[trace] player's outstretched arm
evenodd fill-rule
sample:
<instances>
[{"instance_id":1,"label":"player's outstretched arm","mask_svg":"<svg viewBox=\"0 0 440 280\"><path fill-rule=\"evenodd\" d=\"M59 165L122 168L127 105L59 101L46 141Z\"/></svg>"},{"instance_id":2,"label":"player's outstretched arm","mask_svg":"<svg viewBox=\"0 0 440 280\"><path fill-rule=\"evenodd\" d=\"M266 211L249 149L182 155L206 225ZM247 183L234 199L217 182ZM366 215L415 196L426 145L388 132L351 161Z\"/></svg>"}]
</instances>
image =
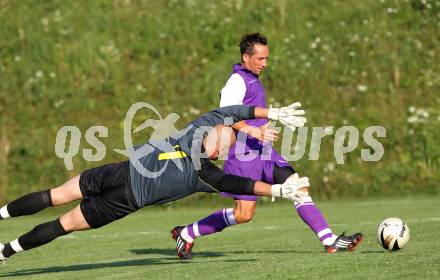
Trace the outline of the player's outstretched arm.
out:
<instances>
[{"instance_id":1,"label":"player's outstretched arm","mask_svg":"<svg viewBox=\"0 0 440 280\"><path fill-rule=\"evenodd\" d=\"M310 187L309 181L308 177L304 177L300 178L296 173L294 177L282 184L278 184L270 185L266 183L260 181L256 181L254 187L254 194L257 195L272 196L273 200L276 197L286 198L292 200L300 196L307 195L304 191L300 191L301 189Z\"/></svg>"},{"instance_id":2,"label":"player's outstretched arm","mask_svg":"<svg viewBox=\"0 0 440 280\"><path fill-rule=\"evenodd\" d=\"M260 181L256 181L251 179L230 174L227 174L208 160L202 160L202 169L198 171L198 177L205 183L209 185L212 189L211 191L226 192L236 194L268 196L286 198L292 200L299 195L306 194L298 190L309 187L309 179L306 177L299 178L298 174L283 184L277 184L271 185ZM202 192L207 190L198 190Z\"/></svg>"},{"instance_id":3,"label":"player's outstretched arm","mask_svg":"<svg viewBox=\"0 0 440 280\"><path fill-rule=\"evenodd\" d=\"M243 120L262 118L278 121L293 130L298 127L302 127L306 121L305 117L301 116L305 114L304 110L299 110L301 104L297 102L286 107L278 108L266 108L242 105L235 105L218 108L201 116L190 124L195 127L214 126L221 124L230 125L235 124ZM229 117L233 122L228 124L224 121Z\"/></svg>"},{"instance_id":4,"label":"player's outstretched arm","mask_svg":"<svg viewBox=\"0 0 440 280\"><path fill-rule=\"evenodd\" d=\"M278 108L268 108L270 109L257 107L255 109L255 117L258 118L269 118L267 119L278 121L285 126L291 129L292 131L299 127L303 127L307 120L303 116L306 111L298 109L301 107L301 103L296 102L286 107Z\"/></svg>"},{"instance_id":5,"label":"player's outstretched arm","mask_svg":"<svg viewBox=\"0 0 440 280\"><path fill-rule=\"evenodd\" d=\"M308 177L304 177L300 178L297 176L288 181L283 184L277 184L271 185L261 181L255 181L245 178L233 175L227 174L217 185L216 183L215 189L219 191L237 194L251 195L266 196L272 196L273 201L275 197L285 198L291 200L293 200L305 195L308 194L300 189L302 189L310 187L309 181Z\"/></svg>"}]
</instances>

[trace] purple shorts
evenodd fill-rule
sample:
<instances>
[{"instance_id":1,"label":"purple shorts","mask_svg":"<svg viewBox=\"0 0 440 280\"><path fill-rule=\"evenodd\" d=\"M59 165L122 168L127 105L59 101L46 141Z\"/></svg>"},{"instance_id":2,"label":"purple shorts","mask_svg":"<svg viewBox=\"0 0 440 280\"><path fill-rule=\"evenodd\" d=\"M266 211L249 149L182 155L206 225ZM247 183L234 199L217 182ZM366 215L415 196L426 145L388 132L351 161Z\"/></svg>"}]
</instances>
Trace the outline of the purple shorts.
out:
<instances>
[{"instance_id":1,"label":"purple shorts","mask_svg":"<svg viewBox=\"0 0 440 280\"><path fill-rule=\"evenodd\" d=\"M289 163L279 154L273 149L271 159L262 159L261 155L258 155L253 159L249 161L244 160L240 160L243 156L250 157L253 155L231 155L230 153L228 160L225 161L224 168L225 173L249 178L254 180L258 180L263 181L270 184L273 184L273 170L275 165L279 167L290 167ZM230 197L239 200L256 201L256 196L250 195L239 195L223 192L220 194L225 197Z\"/></svg>"}]
</instances>

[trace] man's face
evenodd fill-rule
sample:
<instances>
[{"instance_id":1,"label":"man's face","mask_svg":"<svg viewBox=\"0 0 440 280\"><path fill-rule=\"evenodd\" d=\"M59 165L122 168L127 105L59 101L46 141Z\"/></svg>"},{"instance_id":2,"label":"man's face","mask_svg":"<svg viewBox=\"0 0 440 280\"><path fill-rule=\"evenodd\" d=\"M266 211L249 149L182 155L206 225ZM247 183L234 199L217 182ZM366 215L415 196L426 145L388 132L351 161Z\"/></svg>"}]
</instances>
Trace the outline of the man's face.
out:
<instances>
[{"instance_id":1,"label":"man's face","mask_svg":"<svg viewBox=\"0 0 440 280\"><path fill-rule=\"evenodd\" d=\"M269 56L269 47L261 44L255 44L253 47L253 52L251 55L247 54L243 54L242 58L243 62L243 66L252 72L257 75L260 75L261 73L267 65L267 61Z\"/></svg>"}]
</instances>

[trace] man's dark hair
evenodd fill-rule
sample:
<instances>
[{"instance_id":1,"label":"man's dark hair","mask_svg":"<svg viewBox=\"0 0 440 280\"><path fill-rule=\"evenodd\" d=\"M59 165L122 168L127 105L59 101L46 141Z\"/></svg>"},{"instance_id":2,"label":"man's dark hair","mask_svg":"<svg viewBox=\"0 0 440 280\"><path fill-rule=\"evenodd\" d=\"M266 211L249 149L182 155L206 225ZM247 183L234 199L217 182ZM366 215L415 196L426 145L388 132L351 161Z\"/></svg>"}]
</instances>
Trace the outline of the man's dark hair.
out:
<instances>
[{"instance_id":1,"label":"man's dark hair","mask_svg":"<svg viewBox=\"0 0 440 280\"><path fill-rule=\"evenodd\" d=\"M239 44L240 48L241 55L245 54L252 55L253 53L254 45L257 44L267 45L267 40L265 36L257 32L258 33L252 33L243 35Z\"/></svg>"}]
</instances>

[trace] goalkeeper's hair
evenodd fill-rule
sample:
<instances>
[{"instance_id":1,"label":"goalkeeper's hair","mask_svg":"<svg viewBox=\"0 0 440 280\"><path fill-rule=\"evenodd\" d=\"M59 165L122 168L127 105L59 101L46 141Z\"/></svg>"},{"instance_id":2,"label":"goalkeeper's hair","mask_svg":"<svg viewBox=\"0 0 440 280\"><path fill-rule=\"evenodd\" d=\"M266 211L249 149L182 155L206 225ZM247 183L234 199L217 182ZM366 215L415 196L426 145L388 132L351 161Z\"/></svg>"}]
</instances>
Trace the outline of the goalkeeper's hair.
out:
<instances>
[{"instance_id":1,"label":"goalkeeper's hair","mask_svg":"<svg viewBox=\"0 0 440 280\"><path fill-rule=\"evenodd\" d=\"M267 45L267 40L265 36L257 32L258 33L250 33L243 35L241 39L239 44L241 55L245 54L252 55L254 51L254 45L257 44Z\"/></svg>"}]
</instances>

